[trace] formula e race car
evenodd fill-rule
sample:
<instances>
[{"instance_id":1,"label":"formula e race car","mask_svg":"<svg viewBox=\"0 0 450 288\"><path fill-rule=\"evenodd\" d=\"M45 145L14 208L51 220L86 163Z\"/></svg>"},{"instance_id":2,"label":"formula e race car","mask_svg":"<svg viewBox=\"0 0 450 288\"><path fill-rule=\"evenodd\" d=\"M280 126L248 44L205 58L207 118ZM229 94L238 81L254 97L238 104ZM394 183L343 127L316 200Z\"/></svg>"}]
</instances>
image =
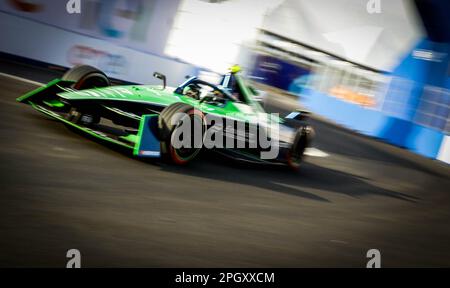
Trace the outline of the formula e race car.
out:
<instances>
[{"instance_id":1,"label":"formula e race car","mask_svg":"<svg viewBox=\"0 0 450 288\"><path fill-rule=\"evenodd\" d=\"M181 165L191 162L203 150L208 149L239 160L252 162L286 164L295 169L299 167L306 147L310 144L314 132L311 126L307 124L308 112L297 110L282 118L265 112L261 105L254 99L255 91L240 74L238 66L233 66L228 73L222 76L220 86L202 80L192 76L176 88L166 87L166 77L156 71L153 76L161 80L164 85L139 85L111 86L109 78L102 71L90 66L83 65L74 67L65 73L61 79L55 79L47 84L18 98L17 101L31 105L35 109L97 139L124 147L137 157L161 158L170 162Z\"/></svg>"}]
</instances>

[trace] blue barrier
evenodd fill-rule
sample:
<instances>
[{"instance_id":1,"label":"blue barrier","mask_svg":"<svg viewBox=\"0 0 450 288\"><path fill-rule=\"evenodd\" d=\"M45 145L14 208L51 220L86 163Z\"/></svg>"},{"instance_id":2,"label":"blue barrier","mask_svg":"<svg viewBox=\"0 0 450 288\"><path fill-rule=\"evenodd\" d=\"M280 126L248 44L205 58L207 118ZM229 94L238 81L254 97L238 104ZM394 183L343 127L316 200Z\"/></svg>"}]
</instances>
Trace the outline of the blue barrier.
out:
<instances>
[{"instance_id":1,"label":"blue barrier","mask_svg":"<svg viewBox=\"0 0 450 288\"><path fill-rule=\"evenodd\" d=\"M429 158L437 159L445 134L439 131L413 123L409 121L387 115L382 112L362 107L310 89L303 89L302 94L302 104L313 112L323 116L336 123L363 134L381 139L391 144L402 147Z\"/></svg>"}]
</instances>

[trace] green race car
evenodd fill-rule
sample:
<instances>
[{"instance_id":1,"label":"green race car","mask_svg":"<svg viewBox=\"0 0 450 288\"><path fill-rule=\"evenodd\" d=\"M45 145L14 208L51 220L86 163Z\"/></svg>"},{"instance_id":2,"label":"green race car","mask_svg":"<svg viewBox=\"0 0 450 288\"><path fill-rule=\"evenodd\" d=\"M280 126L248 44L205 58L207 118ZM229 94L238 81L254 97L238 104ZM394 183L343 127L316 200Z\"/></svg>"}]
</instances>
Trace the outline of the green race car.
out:
<instances>
[{"instance_id":1,"label":"green race car","mask_svg":"<svg viewBox=\"0 0 450 288\"><path fill-rule=\"evenodd\" d=\"M161 158L173 163L182 165L191 161L203 150L208 149L242 161L266 163L286 164L295 169L299 167L306 147L310 144L314 131L307 123L307 113L303 111L294 111L285 118L266 113L255 97L256 93L240 74L238 66L234 66L222 78L219 86L192 76L176 88L166 87L166 77L155 71L154 76L164 81L162 86L141 85L111 86L109 78L101 71L91 66L81 65L73 68L66 72L61 79L55 79L47 84L18 98L17 101L31 105L35 109L47 115L98 139L124 147L138 157Z\"/></svg>"}]
</instances>

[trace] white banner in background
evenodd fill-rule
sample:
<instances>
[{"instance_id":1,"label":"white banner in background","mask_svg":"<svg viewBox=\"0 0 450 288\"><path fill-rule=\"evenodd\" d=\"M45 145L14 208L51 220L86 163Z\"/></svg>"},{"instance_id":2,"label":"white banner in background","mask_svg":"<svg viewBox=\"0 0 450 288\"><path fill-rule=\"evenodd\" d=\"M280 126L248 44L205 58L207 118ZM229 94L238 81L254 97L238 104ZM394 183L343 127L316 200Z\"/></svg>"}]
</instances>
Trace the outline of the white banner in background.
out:
<instances>
[{"instance_id":1,"label":"white banner in background","mask_svg":"<svg viewBox=\"0 0 450 288\"><path fill-rule=\"evenodd\" d=\"M414 1L406 0L341 0L337 1L327 0L284 0L280 5L268 13L264 20L263 28L269 31L303 43L361 64L385 71L391 71L399 61L424 34L421 21L417 16L414 5Z\"/></svg>"},{"instance_id":2,"label":"white banner in background","mask_svg":"<svg viewBox=\"0 0 450 288\"><path fill-rule=\"evenodd\" d=\"M131 49L103 40L97 39L37 22L0 12L0 51L53 64L69 67L79 64L88 64L96 67L104 71L111 77L128 81L140 83L159 84L161 81L152 77L154 70L167 75L167 83L172 86L176 86L185 80L185 75L198 75L197 70L194 66L176 61L172 59L160 57Z\"/></svg>"},{"instance_id":3,"label":"white banner in background","mask_svg":"<svg viewBox=\"0 0 450 288\"><path fill-rule=\"evenodd\" d=\"M68 0L11 0L7 1L3 0L0 4L0 11L37 21L71 31L90 36L139 50L156 54L163 55L169 33L172 27L174 18L179 5L180 0L154 0L150 1L144 0L79 0L80 13L69 13L67 9Z\"/></svg>"}]
</instances>

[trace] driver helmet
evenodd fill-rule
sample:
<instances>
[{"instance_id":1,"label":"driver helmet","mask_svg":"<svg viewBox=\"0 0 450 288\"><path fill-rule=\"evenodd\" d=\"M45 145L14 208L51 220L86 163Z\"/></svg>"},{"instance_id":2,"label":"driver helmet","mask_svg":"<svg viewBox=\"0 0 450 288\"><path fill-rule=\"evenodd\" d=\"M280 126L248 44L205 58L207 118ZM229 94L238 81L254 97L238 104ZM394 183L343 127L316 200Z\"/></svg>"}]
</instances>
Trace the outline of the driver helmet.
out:
<instances>
[{"instance_id":1,"label":"driver helmet","mask_svg":"<svg viewBox=\"0 0 450 288\"><path fill-rule=\"evenodd\" d=\"M200 97L200 91L196 85L189 84L186 88L184 95L192 98L198 100Z\"/></svg>"}]
</instances>

